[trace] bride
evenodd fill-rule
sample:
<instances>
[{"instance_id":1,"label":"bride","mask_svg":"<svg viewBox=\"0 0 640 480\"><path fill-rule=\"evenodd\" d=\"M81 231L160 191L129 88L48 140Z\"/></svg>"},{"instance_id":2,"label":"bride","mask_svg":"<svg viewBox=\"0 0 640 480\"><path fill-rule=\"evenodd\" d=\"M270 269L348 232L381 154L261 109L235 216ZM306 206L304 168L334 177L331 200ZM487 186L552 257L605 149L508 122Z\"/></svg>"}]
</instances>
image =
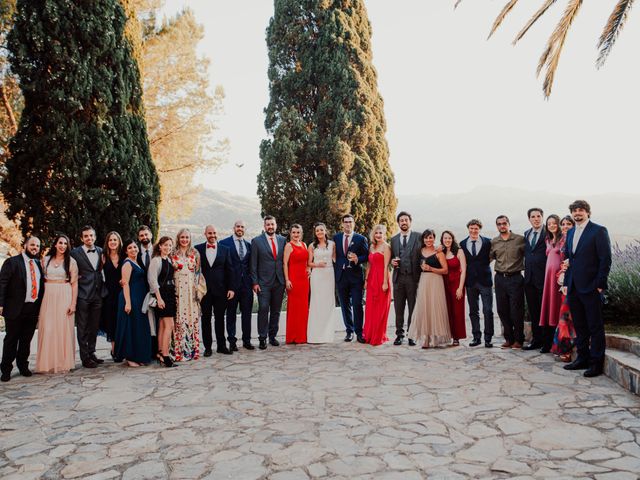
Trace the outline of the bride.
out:
<instances>
[{"instance_id":1,"label":"bride","mask_svg":"<svg viewBox=\"0 0 640 480\"><path fill-rule=\"evenodd\" d=\"M328 238L326 225L317 222L314 226L314 240L308 247L309 260L308 265L312 269L310 279L310 306L308 322L307 343L330 343L334 341L335 323L334 317L335 307L335 281L333 265L335 258L335 243Z\"/></svg>"}]
</instances>

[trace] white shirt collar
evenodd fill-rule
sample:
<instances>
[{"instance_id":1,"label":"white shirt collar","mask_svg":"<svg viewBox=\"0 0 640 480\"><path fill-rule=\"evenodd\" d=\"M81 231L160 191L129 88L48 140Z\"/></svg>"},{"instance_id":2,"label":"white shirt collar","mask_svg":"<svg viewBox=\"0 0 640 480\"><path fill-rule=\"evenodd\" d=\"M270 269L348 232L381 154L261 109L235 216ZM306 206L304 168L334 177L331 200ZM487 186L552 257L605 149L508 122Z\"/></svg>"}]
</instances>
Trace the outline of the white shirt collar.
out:
<instances>
[{"instance_id":1,"label":"white shirt collar","mask_svg":"<svg viewBox=\"0 0 640 480\"><path fill-rule=\"evenodd\" d=\"M84 249L85 253L89 253L88 251L90 248L83 244L82 247ZM96 250L97 253L96 247L95 243L94 246L90 249L92 250Z\"/></svg>"},{"instance_id":2,"label":"white shirt collar","mask_svg":"<svg viewBox=\"0 0 640 480\"><path fill-rule=\"evenodd\" d=\"M587 226L590 221L590 220L588 217L587 219L582 225L576 224L576 229L578 229L582 230Z\"/></svg>"}]
</instances>

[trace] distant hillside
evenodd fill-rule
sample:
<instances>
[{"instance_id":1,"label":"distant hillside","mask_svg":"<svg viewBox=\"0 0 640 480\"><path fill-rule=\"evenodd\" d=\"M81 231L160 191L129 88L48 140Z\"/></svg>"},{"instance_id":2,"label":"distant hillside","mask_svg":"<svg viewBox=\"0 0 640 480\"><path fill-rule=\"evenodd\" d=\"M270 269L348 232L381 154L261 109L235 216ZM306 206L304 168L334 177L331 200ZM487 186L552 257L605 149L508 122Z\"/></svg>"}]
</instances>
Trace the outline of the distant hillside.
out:
<instances>
[{"instance_id":1,"label":"distant hillside","mask_svg":"<svg viewBox=\"0 0 640 480\"><path fill-rule=\"evenodd\" d=\"M480 218L485 225L483 232L489 237L496 233L494 221L497 214L506 214L511 218L513 231L522 232L529 226L526 215L528 208L535 206L542 208L546 215L556 213L562 216L568 213L568 206L575 198L571 196L546 192L525 191L503 187L482 186L461 194L431 195L427 193L415 195L399 195L398 209L410 211L414 219L414 229L421 230L428 227L433 228L439 233L444 229L451 229L459 236L466 233L465 223L472 218ZM261 224L259 199L234 195L226 192L204 189L199 195L191 217L177 221L163 220L162 233L174 234L183 226L190 228L199 240L205 225L213 222L224 235L229 234L234 221L239 218L244 219L247 224L249 238L261 233ZM607 226L614 240L624 244L634 239L640 239L640 194L613 194L593 195L585 199L591 203L593 220Z\"/></svg>"}]
</instances>

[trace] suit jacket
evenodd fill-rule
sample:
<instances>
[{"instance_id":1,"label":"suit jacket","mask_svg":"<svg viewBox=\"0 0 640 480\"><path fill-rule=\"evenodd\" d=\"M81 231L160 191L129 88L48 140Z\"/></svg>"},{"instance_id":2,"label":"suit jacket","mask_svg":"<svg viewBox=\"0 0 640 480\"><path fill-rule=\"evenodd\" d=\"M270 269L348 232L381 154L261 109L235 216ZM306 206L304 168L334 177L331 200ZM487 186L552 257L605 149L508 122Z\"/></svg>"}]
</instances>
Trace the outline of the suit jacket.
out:
<instances>
[{"instance_id":1,"label":"suit jacket","mask_svg":"<svg viewBox=\"0 0 640 480\"><path fill-rule=\"evenodd\" d=\"M251 257L250 259L252 284L262 287L270 287L278 283L284 285L285 281L283 265L284 251L286 240L283 236L276 234L277 248L277 258L274 260L271 245L265 234L261 234L253 239L251 243Z\"/></svg>"},{"instance_id":2,"label":"suit jacket","mask_svg":"<svg viewBox=\"0 0 640 480\"><path fill-rule=\"evenodd\" d=\"M234 279L235 281L234 290L237 294L243 288L250 290L252 288L251 269L251 244L246 240L242 239L245 249L245 255L243 259L240 259L233 236L229 236L218 243L229 248L231 257L231 264L234 274Z\"/></svg>"},{"instance_id":3,"label":"suit jacket","mask_svg":"<svg viewBox=\"0 0 640 480\"><path fill-rule=\"evenodd\" d=\"M102 258L102 249L96 246L95 248L98 255L98 268L94 268L82 246L71 249L70 255L76 260L78 267L78 299L93 300L106 296L107 292L104 284L102 272L103 265Z\"/></svg>"},{"instance_id":4,"label":"suit jacket","mask_svg":"<svg viewBox=\"0 0 640 480\"><path fill-rule=\"evenodd\" d=\"M471 252L472 245L468 237L461 241L460 245L465 255L467 266L465 284L467 288L473 287L477 284L487 287L491 287L493 283L490 265L491 261L490 255L491 245L491 241L489 238L480 236L479 238L482 243L482 247L475 257Z\"/></svg>"},{"instance_id":5,"label":"suit jacket","mask_svg":"<svg viewBox=\"0 0 640 480\"><path fill-rule=\"evenodd\" d=\"M363 276L362 265L368 261L368 257L369 251L367 239L362 235L355 233L352 234L349 246L348 248L356 254L358 258L358 263L350 268L346 268L349 262L346 256L343 243L344 237L344 233L338 233L333 237L336 247L336 258L334 271L337 284L343 277L363 281Z\"/></svg>"},{"instance_id":6,"label":"suit jacket","mask_svg":"<svg viewBox=\"0 0 640 480\"><path fill-rule=\"evenodd\" d=\"M232 266L230 249L226 246L222 245L218 242L216 248L216 257L212 266L210 265L206 255L206 243L202 243L195 246L200 255L201 265L201 272L205 279L207 287L207 293L217 297L226 297L228 291L234 289L236 283Z\"/></svg>"},{"instance_id":7,"label":"suit jacket","mask_svg":"<svg viewBox=\"0 0 640 480\"><path fill-rule=\"evenodd\" d=\"M414 281L418 282L420 278L421 269L417 267L415 260L416 252L421 249L421 235L417 232L412 231L407 240L407 246L402 255L399 254L402 251L401 246L402 234L399 233L391 238L391 257L393 258L400 257L400 266L393 269L392 278L393 282L396 283L401 272L402 271L408 271L412 276Z\"/></svg>"},{"instance_id":8,"label":"suit jacket","mask_svg":"<svg viewBox=\"0 0 640 480\"><path fill-rule=\"evenodd\" d=\"M17 318L20 314L24 305L27 292L27 271L22 254L19 254L8 259L4 262L0 271L0 306L3 307L3 315L7 321L11 321ZM44 292L44 276L39 259L33 259L40 272L39 292L36 301L36 308L39 309Z\"/></svg>"},{"instance_id":9,"label":"suit jacket","mask_svg":"<svg viewBox=\"0 0 640 480\"><path fill-rule=\"evenodd\" d=\"M575 291L581 294L592 293L598 289L608 289L608 277L611 266L611 246L607 228L589 221L579 240L575 253L573 251L573 240L575 232L575 227L568 231L564 250L565 258L569 259L569 265L564 277L564 286L568 287L568 293Z\"/></svg>"},{"instance_id":10,"label":"suit jacket","mask_svg":"<svg viewBox=\"0 0 640 480\"><path fill-rule=\"evenodd\" d=\"M531 284L540 289L544 289L544 283L547 257L546 250L546 237L547 233L545 228L542 229L533 248L530 243L530 235L532 228L524 232L525 242L525 252L524 250L525 261L524 280L525 284Z\"/></svg>"},{"instance_id":11,"label":"suit jacket","mask_svg":"<svg viewBox=\"0 0 640 480\"><path fill-rule=\"evenodd\" d=\"M137 263L145 272L145 274L148 270L148 267L145 265L141 246L139 244L140 250L137 256ZM153 255L151 251L150 254L150 261L153 257Z\"/></svg>"}]
</instances>

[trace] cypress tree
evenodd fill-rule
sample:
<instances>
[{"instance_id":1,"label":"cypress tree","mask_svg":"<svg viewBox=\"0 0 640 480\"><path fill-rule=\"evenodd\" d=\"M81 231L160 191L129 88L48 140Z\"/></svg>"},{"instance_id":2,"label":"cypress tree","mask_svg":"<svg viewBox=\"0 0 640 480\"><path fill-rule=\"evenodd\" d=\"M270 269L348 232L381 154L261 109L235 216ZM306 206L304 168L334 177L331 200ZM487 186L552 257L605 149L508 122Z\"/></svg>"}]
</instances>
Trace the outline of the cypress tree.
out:
<instances>
[{"instance_id":1,"label":"cypress tree","mask_svg":"<svg viewBox=\"0 0 640 480\"><path fill-rule=\"evenodd\" d=\"M139 70L125 33L126 15L119 0L18 0L14 26L8 40L12 69L19 77L24 99L24 108L17 133L10 143L11 156L7 161L1 190L9 204L8 215L20 220L24 235L36 234L48 239L58 230L76 236L84 224L92 223L101 239L108 230L115 230L126 236L134 235L138 225L144 223L157 231L159 192L158 177L150 155L144 116Z\"/></svg>"},{"instance_id":2,"label":"cypress tree","mask_svg":"<svg viewBox=\"0 0 640 480\"><path fill-rule=\"evenodd\" d=\"M324 221L331 228L338 228L342 214L352 213L360 230L367 232L375 224L382 223L393 229L396 204L393 186L394 180L388 161L389 154L385 136L386 129L382 99L377 90L377 75L372 63L371 30L363 0L275 0L275 11L267 30L269 61L270 102L265 111L265 126L270 138L263 140L260 148L261 168L258 178L258 191L263 213L275 215L283 229L287 230L292 223L302 223L308 239L312 236L311 227L315 221Z\"/></svg>"}]
</instances>

